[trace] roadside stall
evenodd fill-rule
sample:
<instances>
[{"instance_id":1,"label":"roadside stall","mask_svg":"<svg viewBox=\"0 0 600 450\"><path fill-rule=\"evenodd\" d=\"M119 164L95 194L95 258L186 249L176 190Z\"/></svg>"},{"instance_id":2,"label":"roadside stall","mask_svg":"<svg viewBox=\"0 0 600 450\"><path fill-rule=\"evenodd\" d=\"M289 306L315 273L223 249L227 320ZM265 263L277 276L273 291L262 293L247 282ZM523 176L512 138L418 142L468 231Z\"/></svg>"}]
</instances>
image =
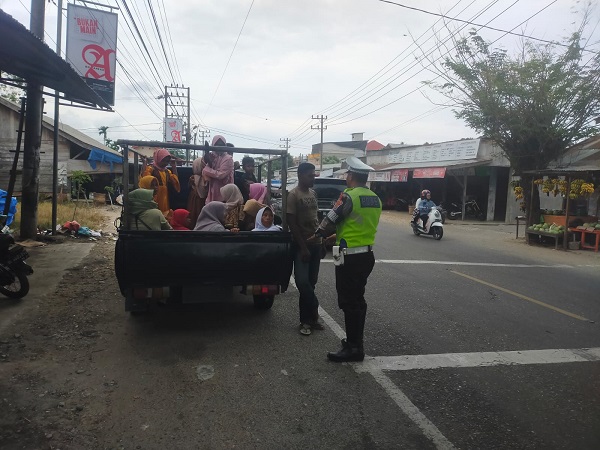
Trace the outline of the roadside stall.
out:
<instances>
[{"instance_id":1,"label":"roadside stall","mask_svg":"<svg viewBox=\"0 0 600 450\"><path fill-rule=\"evenodd\" d=\"M533 189L539 189L541 196L560 197L563 208L559 209L541 209L539 222L528 227L525 234L528 246L534 239L539 242L554 241L555 250L561 242L564 249L577 249L581 248L598 250L600 239L600 226L597 215L597 207L591 212L589 205L593 202L589 200L598 192L598 175L600 175L600 168L593 166L587 166L571 167L563 169L556 168L535 172L536 178L532 182L532 196L529 200L529 212L532 208ZM516 182L513 187L517 200L523 199L523 189Z\"/></svg>"}]
</instances>

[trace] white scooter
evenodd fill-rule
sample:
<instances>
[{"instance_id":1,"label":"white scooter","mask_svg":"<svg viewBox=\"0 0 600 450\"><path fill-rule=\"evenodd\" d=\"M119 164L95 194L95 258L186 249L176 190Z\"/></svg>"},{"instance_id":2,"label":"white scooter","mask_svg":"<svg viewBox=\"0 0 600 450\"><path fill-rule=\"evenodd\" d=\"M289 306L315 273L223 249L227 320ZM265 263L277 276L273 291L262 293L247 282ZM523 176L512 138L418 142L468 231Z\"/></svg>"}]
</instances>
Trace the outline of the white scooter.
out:
<instances>
[{"instance_id":1,"label":"white scooter","mask_svg":"<svg viewBox=\"0 0 600 450\"><path fill-rule=\"evenodd\" d=\"M411 226L415 235L418 236L422 234L432 235L435 240L440 240L443 235L443 229L442 216L440 212L437 207L432 207L428 215L428 220L424 228L421 218L419 217L416 224L411 220Z\"/></svg>"}]
</instances>

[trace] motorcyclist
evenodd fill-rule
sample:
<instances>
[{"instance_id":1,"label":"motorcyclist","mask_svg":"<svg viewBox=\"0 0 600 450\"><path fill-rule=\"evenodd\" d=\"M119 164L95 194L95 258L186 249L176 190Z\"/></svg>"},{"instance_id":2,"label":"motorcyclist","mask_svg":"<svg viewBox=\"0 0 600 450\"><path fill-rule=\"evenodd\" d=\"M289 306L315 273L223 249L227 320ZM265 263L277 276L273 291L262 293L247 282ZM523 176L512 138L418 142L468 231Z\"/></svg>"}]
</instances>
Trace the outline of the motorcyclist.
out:
<instances>
[{"instance_id":1,"label":"motorcyclist","mask_svg":"<svg viewBox=\"0 0 600 450\"><path fill-rule=\"evenodd\" d=\"M423 190L419 199L416 201L412 216L412 222L416 225L418 224L418 220L420 216L419 213L419 206L422 201L426 199L426 197L425 193L429 191Z\"/></svg>"},{"instance_id":2,"label":"motorcyclist","mask_svg":"<svg viewBox=\"0 0 600 450\"><path fill-rule=\"evenodd\" d=\"M417 222L419 215L423 223L422 227L425 228L427 224L428 220L428 216L431 211L432 207L435 207L436 205L431 199L431 192L428 190L423 190L421 193L421 198L417 201L415 209L418 210L418 215L415 220Z\"/></svg>"}]
</instances>

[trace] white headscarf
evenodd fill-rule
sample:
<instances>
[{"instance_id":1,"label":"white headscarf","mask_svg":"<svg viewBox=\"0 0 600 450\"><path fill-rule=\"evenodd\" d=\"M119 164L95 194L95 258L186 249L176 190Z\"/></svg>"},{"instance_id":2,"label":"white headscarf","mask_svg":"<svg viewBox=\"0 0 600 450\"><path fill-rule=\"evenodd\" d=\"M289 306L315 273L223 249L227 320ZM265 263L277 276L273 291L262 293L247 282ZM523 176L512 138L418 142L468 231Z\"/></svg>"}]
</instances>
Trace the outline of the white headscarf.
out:
<instances>
[{"instance_id":1,"label":"white headscarf","mask_svg":"<svg viewBox=\"0 0 600 450\"><path fill-rule=\"evenodd\" d=\"M273 224L272 226L268 228L263 225L262 222L262 216L266 209L272 210L270 207L266 206L259 210L256 217L255 222L255 228L251 231L282 231L281 228Z\"/></svg>"}]
</instances>

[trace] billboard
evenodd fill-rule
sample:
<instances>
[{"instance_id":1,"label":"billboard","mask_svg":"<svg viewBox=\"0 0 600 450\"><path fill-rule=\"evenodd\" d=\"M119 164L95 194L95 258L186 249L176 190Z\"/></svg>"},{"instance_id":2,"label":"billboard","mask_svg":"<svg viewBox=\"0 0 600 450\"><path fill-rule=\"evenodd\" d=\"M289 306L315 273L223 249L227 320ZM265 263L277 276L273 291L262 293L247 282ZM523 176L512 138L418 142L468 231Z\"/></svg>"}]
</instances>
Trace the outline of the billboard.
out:
<instances>
[{"instance_id":1,"label":"billboard","mask_svg":"<svg viewBox=\"0 0 600 450\"><path fill-rule=\"evenodd\" d=\"M183 125L183 120L179 118L165 118L164 122L165 130L165 142L182 143Z\"/></svg>"},{"instance_id":2,"label":"billboard","mask_svg":"<svg viewBox=\"0 0 600 450\"><path fill-rule=\"evenodd\" d=\"M87 84L104 100L110 105L114 105L115 95L115 73L118 15L113 13L68 3L67 14L66 54L67 60L82 77Z\"/></svg>"}]
</instances>

